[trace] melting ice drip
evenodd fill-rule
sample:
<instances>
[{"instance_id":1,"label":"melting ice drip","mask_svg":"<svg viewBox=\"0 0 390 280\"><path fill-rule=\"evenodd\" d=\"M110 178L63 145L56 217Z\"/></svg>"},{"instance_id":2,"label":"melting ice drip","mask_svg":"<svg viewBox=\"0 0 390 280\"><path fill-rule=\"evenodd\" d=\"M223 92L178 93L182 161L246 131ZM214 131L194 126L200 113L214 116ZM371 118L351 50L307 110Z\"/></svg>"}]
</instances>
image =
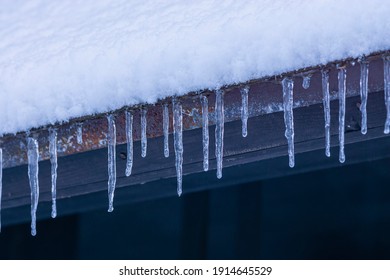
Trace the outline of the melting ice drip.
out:
<instances>
[{"instance_id":1,"label":"melting ice drip","mask_svg":"<svg viewBox=\"0 0 390 280\"><path fill-rule=\"evenodd\" d=\"M360 78L360 90L361 102L360 109L362 116L361 129L361 133L366 135L367 131L367 113L366 108L367 104L368 92L368 80L369 66L369 62L364 58L363 57L360 61L360 67L361 71Z\"/></svg>"},{"instance_id":2,"label":"melting ice drip","mask_svg":"<svg viewBox=\"0 0 390 280\"><path fill-rule=\"evenodd\" d=\"M202 109L202 134L203 154L203 169L204 171L208 171L209 167L209 130L208 109L208 99L206 96L202 95L200 97Z\"/></svg>"},{"instance_id":3,"label":"melting ice drip","mask_svg":"<svg viewBox=\"0 0 390 280\"><path fill-rule=\"evenodd\" d=\"M340 144L339 151L339 162L344 164L345 160L344 144L345 122L345 114L346 92L346 69L344 68L339 68L338 73L338 77L339 99L339 146Z\"/></svg>"},{"instance_id":4,"label":"melting ice drip","mask_svg":"<svg viewBox=\"0 0 390 280\"><path fill-rule=\"evenodd\" d=\"M125 116L126 114L126 134L127 148L127 152L126 169L125 174L126 176L130 176L132 172L133 160L133 127L132 129L133 123L133 116L131 112L130 111L126 111Z\"/></svg>"},{"instance_id":5,"label":"melting ice drip","mask_svg":"<svg viewBox=\"0 0 390 280\"><path fill-rule=\"evenodd\" d=\"M390 56L386 56L388 57L384 57L384 92L385 104L387 112L386 123L385 121L384 133L389 135L390 131Z\"/></svg>"},{"instance_id":6,"label":"melting ice drip","mask_svg":"<svg viewBox=\"0 0 390 280\"><path fill-rule=\"evenodd\" d=\"M164 155L167 159L169 156L169 117L168 104L164 104L163 107L163 125L164 143Z\"/></svg>"},{"instance_id":7,"label":"melting ice drip","mask_svg":"<svg viewBox=\"0 0 390 280\"><path fill-rule=\"evenodd\" d=\"M114 116L111 114L107 116L108 124L107 144L108 148L108 173L109 177L108 182L108 193L109 205L108 212L112 212L114 210L113 206L115 186L116 184L116 129L115 120Z\"/></svg>"},{"instance_id":8,"label":"melting ice drip","mask_svg":"<svg viewBox=\"0 0 390 280\"><path fill-rule=\"evenodd\" d=\"M182 175L183 153L183 143L182 132L183 128L182 119L182 105L174 97L173 102L173 130L174 140L175 160L175 164L177 176L177 193L180 198L182 191Z\"/></svg>"},{"instance_id":9,"label":"melting ice drip","mask_svg":"<svg viewBox=\"0 0 390 280\"><path fill-rule=\"evenodd\" d=\"M141 155L142 157L146 157L147 151L147 139L146 132L147 124L146 115L147 111L146 108L142 108L141 111Z\"/></svg>"},{"instance_id":10,"label":"melting ice drip","mask_svg":"<svg viewBox=\"0 0 390 280\"><path fill-rule=\"evenodd\" d=\"M223 158L224 133L224 93L222 90L218 89L216 92L215 115L216 120L215 137L215 142L216 148L215 152L217 163L217 177L218 179L222 178Z\"/></svg>"},{"instance_id":11,"label":"melting ice drip","mask_svg":"<svg viewBox=\"0 0 390 280\"><path fill-rule=\"evenodd\" d=\"M308 89L310 86L311 79L312 75L310 74L306 75L301 78L303 79L302 82L302 86L304 89Z\"/></svg>"},{"instance_id":12,"label":"melting ice drip","mask_svg":"<svg viewBox=\"0 0 390 280\"><path fill-rule=\"evenodd\" d=\"M241 110L242 129L242 135L243 137L247 137L247 123L249 115L248 110L248 98L249 88L248 86L242 89L241 90L242 103Z\"/></svg>"},{"instance_id":13,"label":"melting ice drip","mask_svg":"<svg viewBox=\"0 0 390 280\"><path fill-rule=\"evenodd\" d=\"M331 119L330 110L330 103L329 82L329 74L328 70L324 69L322 71L322 81L323 101L324 112L325 128L325 155L330 158L330 117Z\"/></svg>"},{"instance_id":14,"label":"melting ice drip","mask_svg":"<svg viewBox=\"0 0 390 280\"><path fill-rule=\"evenodd\" d=\"M51 217L54 218L57 216L56 197L56 191L57 173L57 169L58 165L57 160L57 131L54 129L50 129L49 132L49 148L51 167L51 180L52 186L51 184L52 202L52 208Z\"/></svg>"},{"instance_id":15,"label":"melting ice drip","mask_svg":"<svg viewBox=\"0 0 390 280\"><path fill-rule=\"evenodd\" d=\"M291 168L295 166L294 149L294 131L293 108L293 89L294 83L292 78L287 77L282 80L283 94L284 122L285 120L285 136L288 142L289 165Z\"/></svg>"},{"instance_id":16,"label":"melting ice drip","mask_svg":"<svg viewBox=\"0 0 390 280\"><path fill-rule=\"evenodd\" d=\"M3 161L3 157L2 150L0 147L0 234L1 232L1 208L2 192L2 177Z\"/></svg>"},{"instance_id":17,"label":"melting ice drip","mask_svg":"<svg viewBox=\"0 0 390 280\"><path fill-rule=\"evenodd\" d=\"M77 126L76 139L77 137L77 143L81 145L83 142L83 125L82 123L78 123Z\"/></svg>"},{"instance_id":18,"label":"melting ice drip","mask_svg":"<svg viewBox=\"0 0 390 280\"><path fill-rule=\"evenodd\" d=\"M39 188L38 173L39 169L38 164L39 155L38 148L38 144L37 140L31 137L27 137L27 145L28 153L27 151L28 159L28 174L31 193L31 235L34 236L36 235L36 213L38 205L39 195Z\"/></svg>"}]
</instances>

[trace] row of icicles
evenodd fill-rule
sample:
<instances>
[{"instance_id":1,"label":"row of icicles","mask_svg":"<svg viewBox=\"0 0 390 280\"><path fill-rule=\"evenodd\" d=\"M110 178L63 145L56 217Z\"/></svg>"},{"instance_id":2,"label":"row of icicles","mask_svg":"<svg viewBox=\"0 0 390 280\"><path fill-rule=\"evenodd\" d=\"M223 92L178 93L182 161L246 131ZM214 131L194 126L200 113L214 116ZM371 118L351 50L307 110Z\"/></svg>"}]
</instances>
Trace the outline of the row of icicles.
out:
<instances>
[{"instance_id":1,"label":"row of icicles","mask_svg":"<svg viewBox=\"0 0 390 280\"><path fill-rule=\"evenodd\" d=\"M36 236L36 214L39 197L38 164L39 157L38 146L38 141L31 136L27 136L28 174L31 193L31 235ZM282 80L285 129L285 134L288 144L289 166L293 168L295 164L294 151L293 89L295 83L291 77L287 77ZM173 130L176 172L177 176L177 193L180 197L182 193L183 136L182 106L177 99L173 97ZM116 182L116 128L114 115L110 114L107 118L108 124L107 143L108 149L108 198L109 202L108 213L113 211L114 194ZM219 89L216 92L215 114L216 118L215 137L215 154L217 162L217 178L222 178L224 134L224 91ZM338 67L339 129L339 159L341 163L345 162L344 143L345 115L346 87L346 67ZM51 167L52 197L52 211L51 215L54 219L57 215L56 204L57 158L57 131L53 127L49 132L49 147ZM329 75L328 70L322 69L322 85L325 128L325 155L330 158L330 108ZM367 116L366 109L368 89L368 78L369 64L368 60L360 59L361 72L360 79L360 89L361 103L360 108L362 117L361 134L367 134ZM202 112L203 171L209 171L209 139L208 100L206 96L200 95ZM126 111L126 124L127 158L125 175L130 176L132 172L133 160L133 116L131 111ZM385 103L387 114L384 130L385 135L390 132L390 57L384 57L384 83ZM241 89L242 103L241 109L242 129L242 136L247 137L248 103L249 86ZM169 157L169 147L168 143L169 129L169 117L168 104L163 104L163 119L164 153L165 157ZM145 107L141 111L141 156L146 158L147 145L146 128L147 124ZM1 210L2 174L2 149L0 149L0 212ZM77 124L77 143L82 144L82 124ZM303 77L302 87L306 89L310 86L310 74ZM1 230L1 211L0 213L0 232Z\"/></svg>"}]
</instances>

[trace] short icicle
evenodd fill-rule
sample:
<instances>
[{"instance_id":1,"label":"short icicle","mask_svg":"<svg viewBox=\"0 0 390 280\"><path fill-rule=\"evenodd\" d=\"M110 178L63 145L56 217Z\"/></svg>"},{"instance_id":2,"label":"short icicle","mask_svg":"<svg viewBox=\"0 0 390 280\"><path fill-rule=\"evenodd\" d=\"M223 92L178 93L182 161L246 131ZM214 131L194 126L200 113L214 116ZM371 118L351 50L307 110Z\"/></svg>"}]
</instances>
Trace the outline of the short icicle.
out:
<instances>
[{"instance_id":1,"label":"short icicle","mask_svg":"<svg viewBox=\"0 0 390 280\"><path fill-rule=\"evenodd\" d=\"M126 134L127 148L126 167L125 176L130 176L132 172L133 160L133 117L132 112L128 111L125 112L126 120Z\"/></svg>"},{"instance_id":2,"label":"short icicle","mask_svg":"<svg viewBox=\"0 0 390 280\"><path fill-rule=\"evenodd\" d=\"M115 120L114 116L111 114L107 116L108 124L107 142L108 152L108 193L109 205L108 212L112 212L114 210L113 205L115 188L116 184L116 129Z\"/></svg>"},{"instance_id":3,"label":"short icicle","mask_svg":"<svg viewBox=\"0 0 390 280\"><path fill-rule=\"evenodd\" d=\"M207 96L201 95L200 97L202 109L202 136L203 156L203 169L204 171L208 171L209 167L209 129L208 108L208 100Z\"/></svg>"},{"instance_id":4,"label":"short icicle","mask_svg":"<svg viewBox=\"0 0 390 280\"><path fill-rule=\"evenodd\" d=\"M385 104L387 112L387 114L384 131L385 135L390 133L390 56L386 56L383 60L384 60L384 92Z\"/></svg>"},{"instance_id":5,"label":"short icicle","mask_svg":"<svg viewBox=\"0 0 390 280\"><path fill-rule=\"evenodd\" d=\"M324 112L325 128L325 155L330 158L330 117L331 119L330 110L330 103L329 82L329 72L327 69L323 69L322 72L322 81L323 101Z\"/></svg>"},{"instance_id":6,"label":"short icicle","mask_svg":"<svg viewBox=\"0 0 390 280\"><path fill-rule=\"evenodd\" d=\"M247 123L249 114L248 109L248 100L249 86L242 88L241 91L242 103L241 107L241 111L242 129L242 135L243 137L247 137L248 132L247 131Z\"/></svg>"},{"instance_id":7,"label":"short icicle","mask_svg":"<svg viewBox=\"0 0 390 280\"><path fill-rule=\"evenodd\" d=\"M28 174L31 193L31 235L34 236L36 235L36 214L38 205L39 197L39 185L38 176L39 168L38 164L39 156L38 145L38 141L32 137L27 137L27 145L28 153L27 151L28 159Z\"/></svg>"},{"instance_id":8,"label":"short icicle","mask_svg":"<svg viewBox=\"0 0 390 280\"><path fill-rule=\"evenodd\" d=\"M312 75L310 74L308 75L306 75L302 77L302 86L304 89L308 89L310 86L311 79Z\"/></svg>"},{"instance_id":9,"label":"short icicle","mask_svg":"<svg viewBox=\"0 0 390 280\"><path fill-rule=\"evenodd\" d=\"M82 123L78 123L77 125L77 129L76 133L77 143L81 145L83 142L83 125Z\"/></svg>"},{"instance_id":10,"label":"short icicle","mask_svg":"<svg viewBox=\"0 0 390 280\"><path fill-rule=\"evenodd\" d=\"M294 82L292 78L287 77L282 80L283 92L283 100L284 114L285 128L286 126L285 132L285 136L288 142L289 165L292 169L295 165L294 140L294 130L293 107L293 90Z\"/></svg>"},{"instance_id":11,"label":"short icicle","mask_svg":"<svg viewBox=\"0 0 390 280\"><path fill-rule=\"evenodd\" d=\"M177 176L177 193L180 198L182 191L182 175L183 153L183 141L182 132L183 128L182 119L182 106L179 101L178 102L175 97L173 100L173 130L174 140L175 160L175 164Z\"/></svg>"},{"instance_id":12,"label":"short icicle","mask_svg":"<svg viewBox=\"0 0 390 280\"><path fill-rule=\"evenodd\" d=\"M222 178L223 158L224 135L224 93L222 90L218 89L216 92L215 115L216 120L215 137L215 144L216 148L215 152L217 163L217 177L218 179Z\"/></svg>"},{"instance_id":13,"label":"short icicle","mask_svg":"<svg viewBox=\"0 0 390 280\"><path fill-rule=\"evenodd\" d=\"M57 173L57 169L58 165L57 160L57 132L55 128L49 130L49 151L50 155L51 171L51 180L52 186L51 184L52 202L52 208L51 217L54 218L57 216L56 197L56 193Z\"/></svg>"},{"instance_id":14,"label":"short icicle","mask_svg":"<svg viewBox=\"0 0 390 280\"><path fill-rule=\"evenodd\" d=\"M0 150L0 234L1 232L1 209L2 193L2 177L3 161L3 155L1 147Z\"/></svg>"},{"instance_id":15,"label":"short icicle","mask_svg":"<svg viewBox=\"0 0 390 280\"><path fill-rule=\"evenodd\" d=\"M164 155L167 159L169 156L169 115L168 104L164 104L163 107L163 125L164 143Z\"/></svg>"},{"instance_id":16,"label":"short icicle","mask_svg":"<svg viewBox=\"0 0 390 280\"><path fill-rule=\"evenodd\" d=\"M146 116L147 110L146 108L142 108L141 111L141 156L145 158L147 153L147 137L146 133L147 127L147 121Z\"/></svg>"},{"instance_id":17,"label":"short icicle","mask_svg":"<svg viewBox=\"0 0 390 280\"><path fill-rule=\"evenodd\" d=\"M360 59L360 71L361 69L360 78L360 91L361 103L360 108L362 120L361 123L361 132L363 135L367 133L367 113L366 108L367 104L368 92L368 79L369 67L369 63L365 58L361 58L363 59Z\"/></svg>"},{"instance_id":18,"label":"short icicle","mask_svg":"<svg viewBox=\"0 0 390 280\"><path fill-rule=\"evenodd\" d=\"M345 162L344 142L345 134L344 136L345 130L345 116L346 94L346 70L343 66L338 69L338 79L339 101L339 160L340 164Z\"/></svg>"}]
</instances>

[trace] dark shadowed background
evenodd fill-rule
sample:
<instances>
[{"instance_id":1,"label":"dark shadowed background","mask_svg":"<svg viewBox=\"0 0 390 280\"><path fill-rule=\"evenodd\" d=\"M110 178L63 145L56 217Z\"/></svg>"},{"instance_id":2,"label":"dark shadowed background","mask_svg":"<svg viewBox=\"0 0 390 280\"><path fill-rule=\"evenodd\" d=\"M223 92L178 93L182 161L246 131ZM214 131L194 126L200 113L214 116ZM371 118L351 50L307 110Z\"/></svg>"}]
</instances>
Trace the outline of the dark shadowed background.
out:
<instances>
[{"instance_id":1,"label":"dark shadowed background","mask_svg":"<svg viewBox=\"0 0 390 280\"><path fill-rule=\"evenodd\" d=\"M105 204L98 210L38 222L38 237L30 237L30 223L4 227L0 236L0 258L5 259L390 259L390 159L386 159L307 173L188 194L184 193L181 198L173 197L138 203L116 206L114 213L107 213ZM227 172L235 172L233 167Z\"/></svg>"}]
</instances>

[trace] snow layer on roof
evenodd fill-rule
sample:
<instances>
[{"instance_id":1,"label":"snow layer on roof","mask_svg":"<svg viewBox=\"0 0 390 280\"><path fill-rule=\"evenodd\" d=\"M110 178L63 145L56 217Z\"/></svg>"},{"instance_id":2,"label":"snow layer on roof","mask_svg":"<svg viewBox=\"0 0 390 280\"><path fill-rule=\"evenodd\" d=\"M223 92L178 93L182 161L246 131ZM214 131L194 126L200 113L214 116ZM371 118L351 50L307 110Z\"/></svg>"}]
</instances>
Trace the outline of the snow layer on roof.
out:
<instances>
[{"instance_id":1,"label":"snow layer on roof","mask_svg":"<svg viewBox=\"0 0 390 280\"><path fill-rule=\"evenodd\" d=\"M384 0L300 0L291 1L281 0L226 1L198 0L194 1L176 0L60 0L1 0L0 5L0 105L0 133L11 133L80 116L116 109L123 106L146 102L150 103L167 96L234 83L352 56L356 56L390 48L390 0Z\"/></svg>"}]
</instances>

